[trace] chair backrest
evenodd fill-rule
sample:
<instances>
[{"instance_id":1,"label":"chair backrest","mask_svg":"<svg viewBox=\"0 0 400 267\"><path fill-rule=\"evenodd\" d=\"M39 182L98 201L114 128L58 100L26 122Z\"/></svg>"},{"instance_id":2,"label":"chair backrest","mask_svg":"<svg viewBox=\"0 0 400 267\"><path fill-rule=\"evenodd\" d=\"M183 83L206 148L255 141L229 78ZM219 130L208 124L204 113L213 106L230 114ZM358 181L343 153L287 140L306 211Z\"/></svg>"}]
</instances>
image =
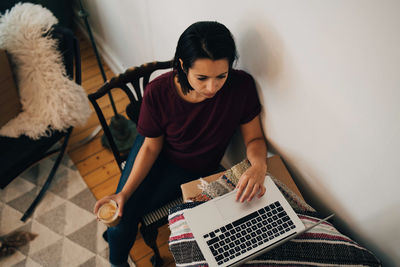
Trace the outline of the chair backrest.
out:
<instances>
[{"instance_id":1,"label":"chair backrest","mask_svg":"<svg viewBox=\"0 0 400 267\"><path fill-rule=\"evenodd\" d=\"M89 95L88 97L94 108L98 117L103 130L120 170L122 170L121 164L126 160L127 155L118 151L116 144L110 130L103 112L97 101L116 88L122 89L129 98L129 103L126 109L127 114L130 119L137 123L139 116L140 108L142 101L142 95L149 81L152 74L153 73L158 70L168 69L172 68L172 61L158 62L153 62L144 64L138 67L131 67L124 72L112 78L103 84L101 88L96 92Z\"/></svg>"},{"instance_id":2,"label":"chair backrest","mask_svg":"<svg viewBox=\"0 0 400 267\"><path fill-rule=\"evenodd\" d=\"M69 29L61 26L55 26L52 31L51 34L54 39L58 40L58 49L62 54L63 62L65 66L67 75L70 79L74 79L77 84L81 85L81 59L80 54L79 43L73 32ZM73 74L75 69L75 75Z\"/></svg>"}]
</instances>

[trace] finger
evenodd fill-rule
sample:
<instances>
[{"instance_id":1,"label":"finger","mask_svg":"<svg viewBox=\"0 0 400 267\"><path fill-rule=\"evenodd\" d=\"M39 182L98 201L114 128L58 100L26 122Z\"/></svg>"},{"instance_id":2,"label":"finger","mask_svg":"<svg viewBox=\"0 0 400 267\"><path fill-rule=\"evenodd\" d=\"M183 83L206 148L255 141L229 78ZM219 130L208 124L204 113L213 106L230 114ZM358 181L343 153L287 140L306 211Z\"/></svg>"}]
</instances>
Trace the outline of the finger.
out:
<instances>
[{"instance_id":1,"label":"finger","mask_svg":"<svg viewBox=\"0 0 400 267\"><path fill-rule=\"evenodd\" d=\"M94 214L97 214L98 210L101 206L102 205L103 205L105 201L104 202L104 198L99 200L98 200L95 205L94 209L93 213L94 211Z\"/></svg>"},{"instance_id":2,"label":"finger","mask_svg":"<svg viewBox=\"0 0 400 267\"><path fill-rule=\"evenodd\" d=\"M240 186L241 185L241 181L239 180L235 188L238 189Z\"/></svg>"},{"instance_id":3,"label":"finger","mask_svg":"<svg viewBox=\"0 0 400 267\"><path fill-rule=\"evenodd\" d=\"M256 183L253 187L253 188L250 195L247 200L249 202L251 201L259 190L259 185L257 184Z\"/></svg>"},{"instance_id":4,"label":"finger","mask_svg":"<svg viewBox=\"0 0 400 267\"><path fill-rule=\"evenodd\" d=\"M94 207L93 212L95 214L97 214L98 208L99 207L97 201Z\"/></svg>"},{"instance_id":5,"label":"finger","mask_svg":"<svg viewBox=\"0 0 400 267\"><path fill-rule=\"evenodd\" d=\"M258 195L259 199L260 198L264 195L266 191L266 188L263 184L260 189L260 193Z\"/></svg>"},{"instance_id":6,"label":"finger","mask_svg":"<svg viewBox=\"0 0 400 267\"><path fill-rule=\"evenodd\" d=\"M240 197L243 192L244 188L244 186L240 185L238 188L238 190L236 194L236 201L238 201Z\"/></svg>"},{"instance_id":7,"label":"finger","mask_svg":"<svg viewBox=\"0 0 400 267\"><path fill-rule=\"evenodd\" d=\"M118 216L121 217L122 217L124 204L123 205L122 200L119 204L118 202L119 211Z\"/></svg>"},{"instance_id":8,"label":"finger","mask_svg":"<svg viewBox=\"0 0 400 267\"><path fill-rule=\"evenodd\" d=\"M244 180L242 183L240 180L237 187L238 189L236 196L236 201L238 201L243 192L243 190L244 190L246 186L246 182Z\"/></svg>"},{"instance_id":9,"label":"finger","mask_svg":"<svg viewBox=\"0 0 400 267\"><path fill-rule=\"evenodd\" d=\"M251 193L253 187L254 186L248 183L245 190L244 191L240 200L240 202L244 202L249 196Z\"/></svg>"}]
</instances>

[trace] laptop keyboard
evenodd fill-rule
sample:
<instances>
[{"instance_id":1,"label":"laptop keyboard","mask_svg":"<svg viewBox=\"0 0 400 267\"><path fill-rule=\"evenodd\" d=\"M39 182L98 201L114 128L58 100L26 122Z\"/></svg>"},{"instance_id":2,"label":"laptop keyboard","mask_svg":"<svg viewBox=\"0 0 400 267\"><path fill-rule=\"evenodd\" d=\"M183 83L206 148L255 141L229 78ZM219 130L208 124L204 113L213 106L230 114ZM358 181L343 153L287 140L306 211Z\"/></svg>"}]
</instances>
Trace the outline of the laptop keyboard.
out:
<instances>
[{"instance_id":1,"label":"laptop keyboard","mask_svg":"<svg viewBox=\"0 0 400 267\"><path fill-rule=\"evenodd\" d=\"M295 228L295 226L278 201L273 203L246 216L224 226L214 230L203 236L219 266L220 265L241 255L248 251L269 241Z\"/></svg>"}]
</instances>

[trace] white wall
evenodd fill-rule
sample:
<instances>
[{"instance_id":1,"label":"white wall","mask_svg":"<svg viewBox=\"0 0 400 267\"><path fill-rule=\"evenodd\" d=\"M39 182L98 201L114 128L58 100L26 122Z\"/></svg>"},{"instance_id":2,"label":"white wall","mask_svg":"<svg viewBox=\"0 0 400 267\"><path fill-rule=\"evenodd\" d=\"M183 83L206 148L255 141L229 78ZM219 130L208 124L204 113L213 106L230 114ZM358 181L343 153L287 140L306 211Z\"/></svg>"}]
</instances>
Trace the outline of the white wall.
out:
<instances>
[{"instance_id":1,"label":"white wall","mask_svg":"<svg viewBox=\"0 0 400 267\"><path fill-rule=\"evenodd\" d=\"M257 81L261 100L264 106L263 125L270 147L282 156L306 195L311 194L333 211L358 234L379 248L400 265L400 202L399 186L400 120L400 30L400 1L344 0L328 1L269 1L265 0L253 1L214 0L193 1L177 0L173 1L141 0L85 0L85 4L90 14L90 22L106 59L117 73L130 66L154 60L172 59L179 34L191 23L200 20L216 20L225 24L235 36L240 56L238 67L249 71Z\"/></svg>"}]
</instances>

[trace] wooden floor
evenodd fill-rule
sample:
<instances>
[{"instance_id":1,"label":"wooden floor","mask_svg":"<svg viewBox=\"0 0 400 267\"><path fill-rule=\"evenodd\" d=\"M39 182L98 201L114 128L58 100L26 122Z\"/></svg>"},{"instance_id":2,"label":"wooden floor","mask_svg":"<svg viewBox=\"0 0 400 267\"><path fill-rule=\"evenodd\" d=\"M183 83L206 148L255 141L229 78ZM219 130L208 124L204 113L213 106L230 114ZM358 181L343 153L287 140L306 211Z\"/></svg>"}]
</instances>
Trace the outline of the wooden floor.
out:
<instances>
[{"instance_id":1,"label":"wooden floor","mask_svg":"<svg viewBox=\"0 0 400 267\"><path fill-rule=\"evenodd\" d=\"M86 144L74 148L75 145L93 132L99 124L96 114L93 112L85 126L74 129L71 138L68 153L72 160L75 164L83 178L97 199L115 192L119 178L120 172L111 152L105 149L101 144L102 130L96 137ZM88 94L94 92L104 83L92 48L89 42L83 34L78 31L77 34L80 44L82 64L82 85ZM139 233L137 239L131 251L131 256L137 266L151 266L150 262L150 258L153 254L152 250L145 245L142 238ZM170 233L167 225L160 227L157 243L164 262L164 266L175 266L173 258L168 249L168 238ZM113 96L118 112L123 114L128 101L124 96L122 91L116 91ZM101 107L107 115L108 120L114 115L108 98L104 98L108 101L101 102ZM104 62L103 64L107 78L110 79L114 74Z\"/></svg>"}]
</instances>

